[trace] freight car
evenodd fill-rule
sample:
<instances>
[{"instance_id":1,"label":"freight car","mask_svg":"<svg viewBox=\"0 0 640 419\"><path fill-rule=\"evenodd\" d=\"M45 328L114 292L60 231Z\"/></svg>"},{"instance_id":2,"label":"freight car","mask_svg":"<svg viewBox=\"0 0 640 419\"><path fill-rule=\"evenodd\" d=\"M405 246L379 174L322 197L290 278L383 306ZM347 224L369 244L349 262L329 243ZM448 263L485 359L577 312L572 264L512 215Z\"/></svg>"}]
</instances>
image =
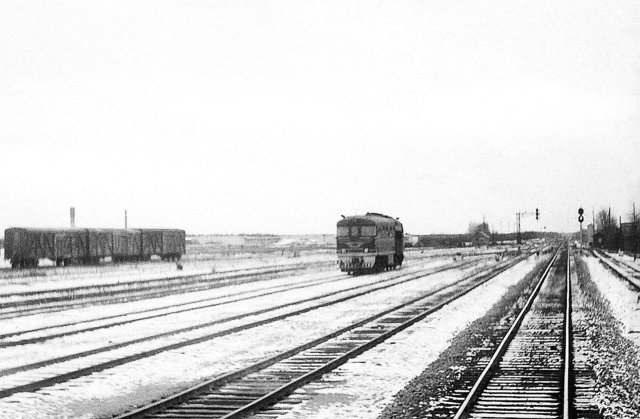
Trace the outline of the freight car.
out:
<instances>
[{"instance_id":1,"label":"freight car","mask_svg":"<svg viewBox=\"0 0 640 419\"><path fill-rule=\"evenodd\" d=\"M348 273L377 272L390 269L394 269L402 264L404 256L404 237L403 226L397 219L378 213L368 213L363 216L355 216L343 217L337 224L337 245L338 263L341 270Z\"/></svg>"},{"instance_id":2,"label":"freight car","mask_svg":"<svg viewBox=\"0 0 640 419\"><path fill-rule=\"evenodd\" d=\"M11 261L11 266L15 268L36 267L39 259L45 258L54 261L57 266L76 264L96 264L102 259L109 257L115 262L150 260L155 255L160 257L164 260L178 260L186 251L184 230L166 229L133 229L129 230L111 229L50 229L28 228L7 228L5 232L5 249L4 258Z\"/></svg>"}]
</instances>

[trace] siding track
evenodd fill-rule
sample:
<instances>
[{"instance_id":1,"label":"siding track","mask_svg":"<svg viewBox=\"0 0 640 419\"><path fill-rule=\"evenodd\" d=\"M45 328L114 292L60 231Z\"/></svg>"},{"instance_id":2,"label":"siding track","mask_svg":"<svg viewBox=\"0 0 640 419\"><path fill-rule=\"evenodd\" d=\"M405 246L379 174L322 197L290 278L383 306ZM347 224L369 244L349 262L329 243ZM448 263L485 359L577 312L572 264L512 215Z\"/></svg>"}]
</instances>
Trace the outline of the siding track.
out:
<instances>
[{"instance_id":1,"label":"siding track","mask_svg":"<svg viewBox=\"0 0 640 419\"><path fill-rule=\"evenodd\" d=\"M492 269L469 276L461 281L445 286L344 328L328 335L244 369L224 375L165 399L121 416L118 418L233 418L242 417L269 405L285 397L298 388L419 321L454 300L462 296L523 260L526 255L513 260L502 263Z\"/></svg>"}]
</instances>

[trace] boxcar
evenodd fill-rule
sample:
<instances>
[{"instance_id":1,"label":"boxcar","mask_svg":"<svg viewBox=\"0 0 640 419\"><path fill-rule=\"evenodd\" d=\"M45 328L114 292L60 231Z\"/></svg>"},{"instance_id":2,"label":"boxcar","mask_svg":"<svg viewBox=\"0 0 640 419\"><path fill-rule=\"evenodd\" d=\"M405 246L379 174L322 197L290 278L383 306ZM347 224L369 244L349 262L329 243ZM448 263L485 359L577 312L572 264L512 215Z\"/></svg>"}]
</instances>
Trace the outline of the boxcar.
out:
<instances>
[{"instance_id":1,"label":"boxcar","mask_svg":"<svg viewBox=\"0 0 640 419\"><path fill-rule=\"evenodd\" d=\"M50 259L58 265L97 263L102 259L111 257L114 262L148 260L155 254L165 260L177 260L186 252L185 243L186 236L184 230L164 229L141 229L137 230L101 229L59 229L17 228L5 229L5 259L10 259L13 268L37 267L39 259Z\"/></svg>"},{"instance_id":2,"label":"boxcar","mask_svg":"<svg viewBox=\"0 0 640 419\"><path fill-rule=\"evenodd\" d=\"M142 260L149 260L151 256L155 255L159 256L164 260L179 260L181 255L185 253L185 239L186 235L183 230L167 229L140 229L141 233Z\"/></svg>"},{"instance_id":3,"label":"boxcar","mask_svg":"<svg viewBox=\"0 0 640 419\"><path fill-rule=\"evenodd\" d=\"M140 259L141 251L142 247L141 242L141 232L138 230L121 230L117 229L113 231L113 245L112 260L116 262L135 261Z\"/></svg>"},{"instance_id":4,"label":"boxcar","mask_svg":"<svg viewBox=\"0 0 640 419\"><path fill-rule=\"evenodd\" d=\"M373 272L391 269L401 266L404 256L404 233L402 224L394 218L378 213L367 213L366 215L345 217L337 223L337 247L338 263L342 271L350 273Z\"/></svg>"}]
</instances>

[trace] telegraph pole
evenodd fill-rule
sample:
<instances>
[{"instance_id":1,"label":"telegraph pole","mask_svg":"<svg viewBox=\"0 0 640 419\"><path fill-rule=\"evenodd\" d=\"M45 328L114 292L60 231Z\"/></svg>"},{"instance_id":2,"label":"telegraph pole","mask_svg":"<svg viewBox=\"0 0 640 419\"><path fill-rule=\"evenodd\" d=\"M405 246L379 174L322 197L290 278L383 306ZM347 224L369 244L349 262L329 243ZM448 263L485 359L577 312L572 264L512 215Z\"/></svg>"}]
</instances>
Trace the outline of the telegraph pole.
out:
<instances>
[{"instance_id":1,"label":"telegraph pole","mask_svg":"<svg viewBox=\"0 0 640 419\"><path fill-rule=\"evenodd\" d=\"M520 245L522 241L521 234L521 217L529 215L533 215L534 213L533 213L525 211L521 212L516 212L516 226L517 240L517 244ZM537 209L536 207L535 212L536 221L538 221L540 213L538 207Z\"/></svg>"}]
</instances>

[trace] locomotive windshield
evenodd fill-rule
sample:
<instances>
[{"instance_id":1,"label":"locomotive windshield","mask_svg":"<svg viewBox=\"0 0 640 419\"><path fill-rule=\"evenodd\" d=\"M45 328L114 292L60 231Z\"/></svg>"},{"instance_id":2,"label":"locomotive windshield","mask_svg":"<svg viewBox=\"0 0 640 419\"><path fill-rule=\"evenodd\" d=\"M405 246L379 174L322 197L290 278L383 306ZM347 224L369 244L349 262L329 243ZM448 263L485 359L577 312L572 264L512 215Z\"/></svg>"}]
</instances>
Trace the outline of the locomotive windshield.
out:
<instances>
[{"instance_id":1,"label":"locomotive windshield","mask_svg":"<svg viewBox=\"0 0 640 419\"><path fill-rule=\"evenodd\" d=\"M345 237L349 236L349 227L338 227L337 230L337 235L340 237Z\"/></svg>"},{"instance_id":2,"label":"locomotive windshield","mask_svg":"<svg viewBox=\"0 0 640 419\"><path fill-rule=\"evenodd\" d=\"M371 237L376 235L376 227L374 226L362 226L361 229L361 236Z\"/></svg>"}]
</instances>

